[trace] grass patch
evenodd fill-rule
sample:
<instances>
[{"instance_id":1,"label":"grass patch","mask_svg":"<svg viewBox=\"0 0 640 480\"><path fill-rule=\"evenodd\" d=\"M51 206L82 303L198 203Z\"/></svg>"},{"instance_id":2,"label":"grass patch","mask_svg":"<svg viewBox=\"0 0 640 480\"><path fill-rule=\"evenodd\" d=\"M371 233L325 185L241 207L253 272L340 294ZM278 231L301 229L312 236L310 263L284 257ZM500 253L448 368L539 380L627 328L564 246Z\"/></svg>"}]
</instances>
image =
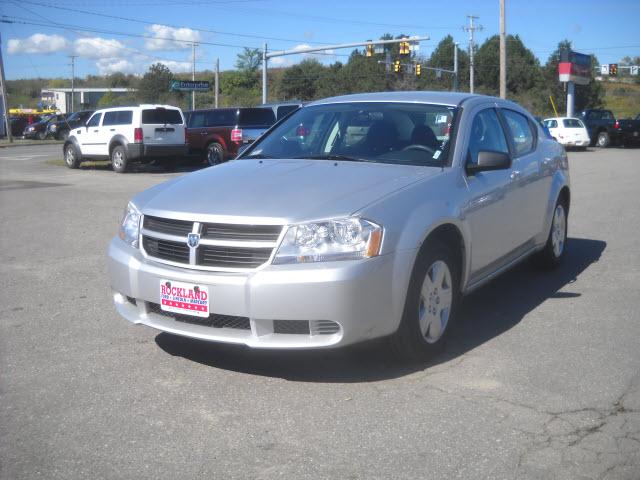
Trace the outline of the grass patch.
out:
<instances>
[{"instance_id":1,"label":"grass patch","mask_svg":"<svg viewBox=\"0 0 640 480\"><path fill-rule=\"evenodd\" d=\"M609 109L613 112L616 119L629 118L633 118L640 113L640 84L636 84L617 82L603 82L605 93L604 100L605 108Z\"/></svg>"},{"instance_id":2,"label":"grass patch","mask_svg":"<svg viewBox=\"0 0 640 480\"><path fill-rule=\"evenodd\" d=\"M105 160L101 161L100 160L96 161L83 161L80 166L80 168L84 168L107 167L111 164L110 160ZM44 163L50 165L67 167L65 162L64 159L52 159L44 161Z\"/></svg>"}]
</instances>

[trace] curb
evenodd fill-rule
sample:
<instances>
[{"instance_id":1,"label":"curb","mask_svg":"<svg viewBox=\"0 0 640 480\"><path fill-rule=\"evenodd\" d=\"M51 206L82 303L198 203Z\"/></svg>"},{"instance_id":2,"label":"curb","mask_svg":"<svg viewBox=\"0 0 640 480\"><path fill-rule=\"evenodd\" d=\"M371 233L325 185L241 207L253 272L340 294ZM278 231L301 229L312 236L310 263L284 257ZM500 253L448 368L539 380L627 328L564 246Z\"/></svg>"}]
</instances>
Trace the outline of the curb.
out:
<instances>
[{"instance_id":1,"label":"curb","mask_svg":"<svg viewBox=\"0 0 640 480\"><path fill-rule=\"evenodd\" d=\"M63 145L64 142L58 141L48 141L41 141L30 143L24 143L21 141L14 141L14 143L0 143L0 148L23 147L29 146L48 145Z\"/></svg>"}]
</instances>

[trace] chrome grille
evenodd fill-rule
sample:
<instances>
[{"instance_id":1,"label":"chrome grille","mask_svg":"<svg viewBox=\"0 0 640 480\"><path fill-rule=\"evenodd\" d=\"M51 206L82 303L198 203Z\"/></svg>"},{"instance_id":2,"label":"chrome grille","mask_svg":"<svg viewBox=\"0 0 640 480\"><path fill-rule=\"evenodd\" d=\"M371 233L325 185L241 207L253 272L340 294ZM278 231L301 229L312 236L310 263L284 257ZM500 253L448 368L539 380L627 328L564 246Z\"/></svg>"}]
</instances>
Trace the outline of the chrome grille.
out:
<instances>
[{"instance_id":1,"label":"chrome grille","mask_svg":"<svg viewBox=\"0 0 640 480\"><path fill-rule=\"evenodd\" d=\"M143 236L143 247L148 255L165 260L182 263L189 263L189 248L186 243L158 239L151 237Z\"/></svg>"},{"instance_id":2,"label":"chrome grille","mask_svg":"<svg viewBox=\"0 0 640 480\"><path fill-rule=\"evenodd\" d=\"M227 239L253 241L267 241L276 242L282 229L282 226L262 225L243 225L221 224L214 224L206 223L202 225L202 238L207 239Z\"/></svg>"},{"instance_id":3,"label":"chrome grille","mask_svg":"<svg viewBox=\"0 0 640 480\"><path fill-rule=\"evenodd\" d=\"M209 223L204 223L149 216L145 216L142 225L142 247L147 256L159 261L182 265L197 269L228 271L252 270L266 263L272 254L283 227L279 225L264 225ZM200 233L199 245L191 249L187 243L187 236L191 233Z\"/></svg>"},{"instance_id":4,"label":"chrome grille","mask_svg":"<svg viewBox=\"0 0 640 480\"><path fill-rule=\"evenodd\" d=\"M193 226L193 222L178 220L168 219L150 216L144 216L143 228L158 232L172 235L185 236L192 231Z\"/></svg>"}]
</instances>

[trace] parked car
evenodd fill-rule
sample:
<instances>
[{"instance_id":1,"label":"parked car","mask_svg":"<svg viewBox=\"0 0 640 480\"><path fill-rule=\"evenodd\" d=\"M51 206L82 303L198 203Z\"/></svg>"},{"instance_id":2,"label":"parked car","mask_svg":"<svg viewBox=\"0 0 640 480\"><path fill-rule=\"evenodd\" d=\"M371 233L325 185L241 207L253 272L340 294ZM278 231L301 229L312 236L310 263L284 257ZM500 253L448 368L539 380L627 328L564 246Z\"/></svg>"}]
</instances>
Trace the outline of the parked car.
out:
<instances>
[{"instance_id":1,"label":"parked car","mask_svg":"<svg viewBox=\"0 0 640 480\"><path fill-rule=\"evenodd\" d=\"M591 145L596 145L603 148L608 146L613 143L614 144L618 143L620 139L620 134L615 117L610 110L596 109L591 109L581 112L579 117L586 127L591 141Z\"/></svg>"},{"instance_id":2,"label":"parked car","mask_svg":"<svg viewBox=\"0 0 640 480\"><path fill-rule=\"evenodd\" d=\"M621 139L621 143L626 146L631 146L640 144L640 113L633 119L622 119L618 121L618 125L620 133Z\"/></svg>"},{"instance_id":3,"label":"parked car","mask_svg":"<svg viewBox=\"0 0 640 480\"><path fill-rule=\"evenodd\" d=\"M23 138L30 138L42 140L46 139L49 134L48 129L49 124L54 121L61 121L65 119L67 115L65 114L48 114L41 117L39 121L26 126L23 132Z\"/></svg>"},{"instance_id":4,"label":"parked car","mask_svg":"<svg viewBox=\"0 0 640 480\"><path fill-rule=\"evenodd\" d=\"M444 92L392 92L350 95L317 101L299 109L255 142L234 161L188 174L151 188L135 196L128 205L118 233L108 248L108 269L116 310L130 322L193 338L273 349L327 348L388 336L399 355L418 360L440 350L457 316L461 296L480 287L500 273L533 255L546 266L557 266L565 256L570 195L567 157L563 146L547 138L534 118L516 103L491 97ZM438 125L441 117L453 118L449 134L439 139L429 125Z\"/></svg>"},{"instance_id":5,"label":"parked car","mask_svg":"<svg viewBox=\"0 0 640 480\"><path fill-rule=\"evenodd\" d=\"M75 128L84 126L87 121L95 111L92 110L85 110L72 113L65 118L50 122L47 128L47 136L60 140L65 140L69 137L69 132Z\"/></svg>"},{"instance_id":6,"label":"parked car","mask_svg":"<svg viewBox=\"0 0 640 480\"><path fill-rule=\"evenodd\" d=\"M98 110L90 117L85 126L73 129L64 144L63 150L65 162L69 168L78 168L83 160L96 159L110 159L114 172L124 173L131 162L144 162L156 159L176 159L185 155L187 151L184 116L179 108L166 105L141 105L137 107L121 107Z\"/></svg>"},{"instance_id":7,"label":"parked car","mask_svg":"<svg viewBox=\"0 0 640 480\"><path fill-rule=\"evenodd\" d=\"M272 109L268 108L221 108L217 109L198 110L187 112L188 124L187 135L189 154L199 156L209 165L216 165L235 157L240 146L250 144L275 123L276 117Z\"/></svg>"},{"instance_id":8,"label":"parked car","mask_svg":"<svg viewBox=\"0 0 640 480\"><path fill-rule=\"evenodd\" d=\"M548 129L552 138L556 140L565 147L576 147L581 149L585 149L590 145L591 141L587 129L580 119L567 117L555 117L545 119L544 123Z\"/></svg>"},{"instance_id":9,"label":"parked car","mask_svg":"<svg viewBox=\"0 0 640 480\"><path fill-rule=\"evenodd\" d=\"M13 116L9 117L9 120L11 131L12 136L17 137L22 135L25 128L28 124L27 117L20 115L18 116Z\"/></svg>"}]
</instances>

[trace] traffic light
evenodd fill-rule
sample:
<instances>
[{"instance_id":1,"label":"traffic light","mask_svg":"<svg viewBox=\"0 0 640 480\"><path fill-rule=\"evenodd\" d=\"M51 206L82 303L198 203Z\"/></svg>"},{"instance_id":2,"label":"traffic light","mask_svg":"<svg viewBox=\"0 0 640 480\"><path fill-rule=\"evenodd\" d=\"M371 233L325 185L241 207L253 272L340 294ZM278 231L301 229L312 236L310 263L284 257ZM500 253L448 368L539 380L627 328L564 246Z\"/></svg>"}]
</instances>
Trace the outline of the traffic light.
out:
<instances>
[{"instance_id":1,"label":"traffic light","mask_svg":"<svg viewBox=\"0 0 640 480\"><path fill-rule=\"evenodd\" d=\"M410 46L408 41L401 41L399 45L400 49L399 51L400 55L408 55L410 52Z\"/></svg>"},{"instance_id":2,"label":"traffic light","mask_svg":"<svg viewBox=\"0 0 640 480\"><path fill-rule=\"evenodd\" d=\"M609 64L609 75L612 76L617 76L618 72L618 64L614 64Z\"/></svg>"},{"instance_id":3,"label":"traffic light","mask_svg":"<svg viewBox=\"0 0 640 480\"><path fill-rule=\"evenodd\" d=\"M395 60L393 66L394 72L399 73L401 70L401 64L399 60Z\"/></svg>"},{"instance_id":4,"label":"traffic light","mask_svg":"<svg viewBox=\"0 0 640 480\"><path fill-rule=\"evenodd\" d=\"M415 74L416 76L420 76L421 74L421 65L420 63L416 63L415 68Z\"/></svg>"},{"instance_id":5,"label":"traffic light","mask_svg":"<svg viewBox=\"0 0 640 480\"><path fill-rule=\"evenodd\" d=\"M372 44L367 44L366 47L366 51L365 56L368 57L372 57L374 53L374 45Z\"/></svg>"}]
</instances>

